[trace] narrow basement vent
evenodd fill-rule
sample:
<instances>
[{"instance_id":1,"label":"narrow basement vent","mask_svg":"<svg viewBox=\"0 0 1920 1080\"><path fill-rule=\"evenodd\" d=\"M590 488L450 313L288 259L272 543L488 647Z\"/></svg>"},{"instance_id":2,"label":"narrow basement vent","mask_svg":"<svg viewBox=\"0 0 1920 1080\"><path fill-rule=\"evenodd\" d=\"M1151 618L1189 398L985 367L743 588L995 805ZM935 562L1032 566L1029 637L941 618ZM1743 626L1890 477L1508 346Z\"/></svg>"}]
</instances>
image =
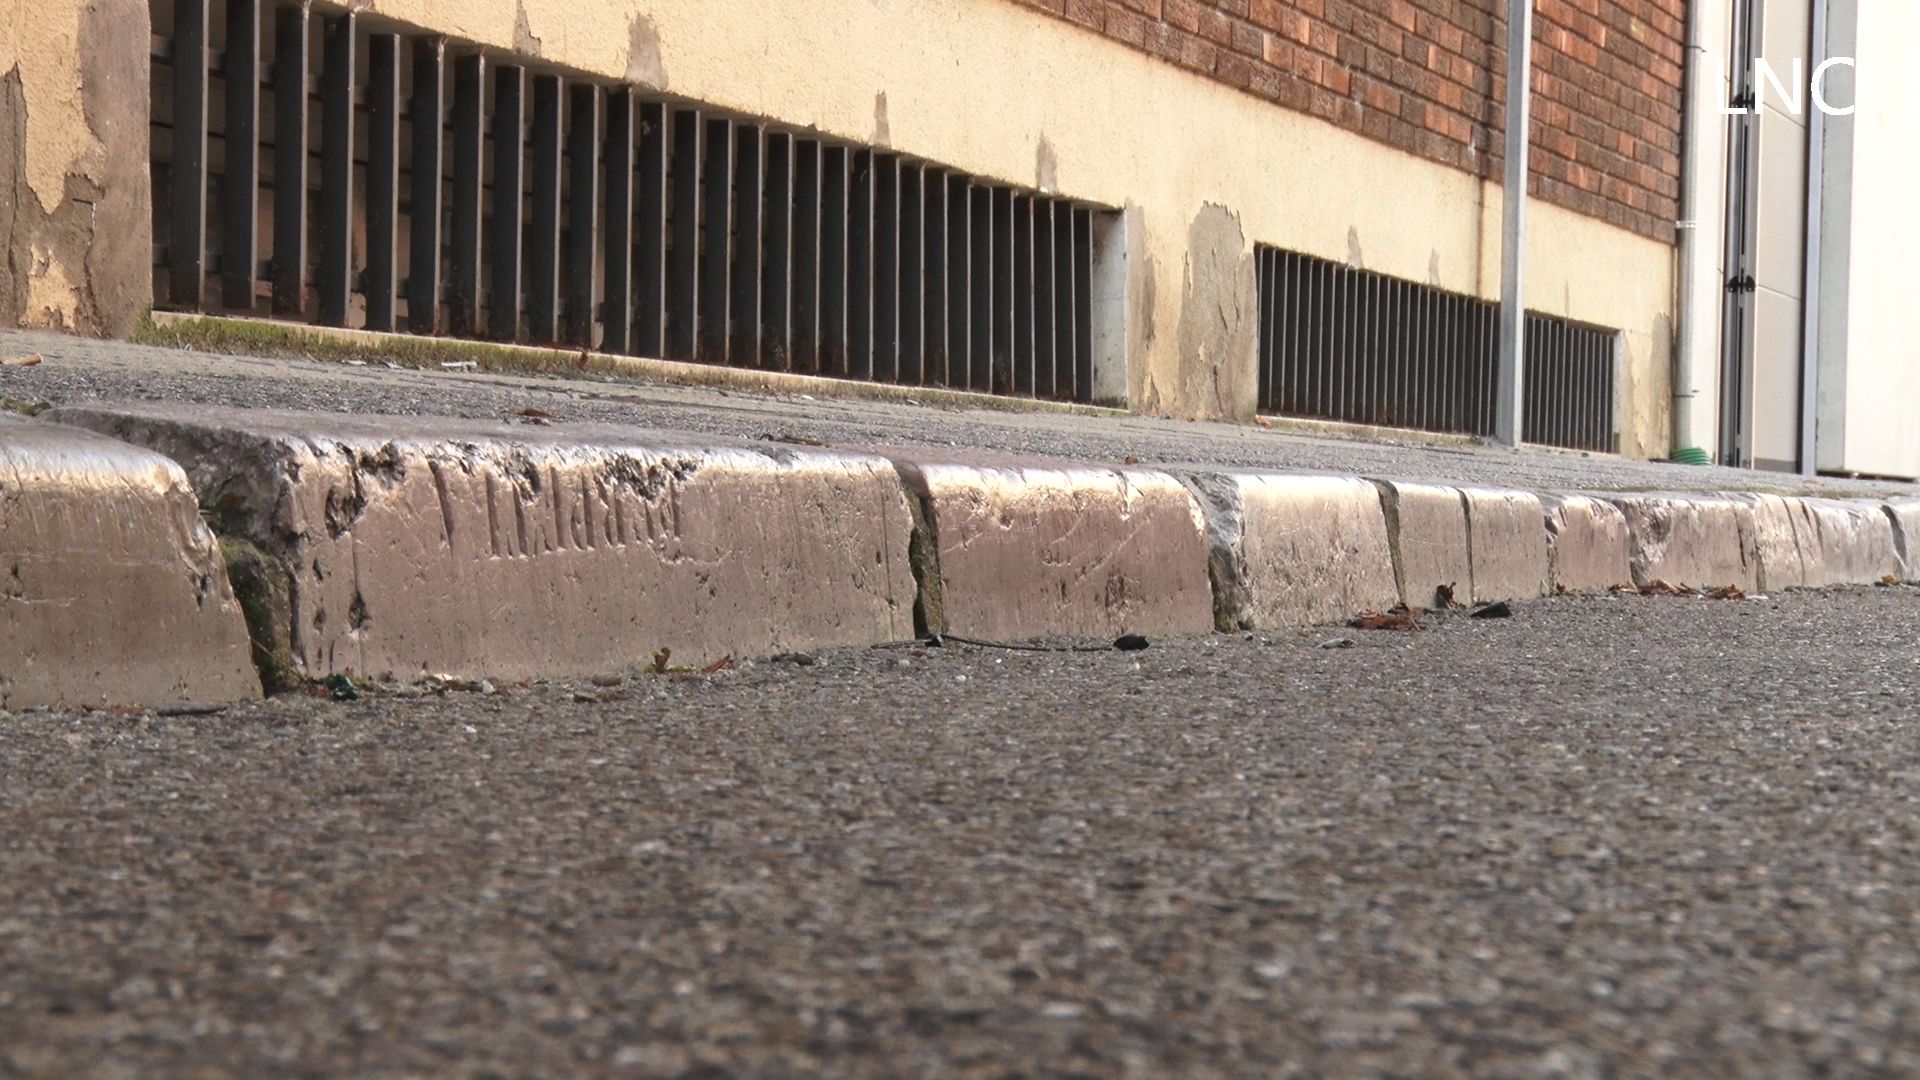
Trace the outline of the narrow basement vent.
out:
<instances>
[{"instance_id":1,"label":"narrow basement vent","mask_svg":"<svg viewBox=\"0 0 1920 1080\"><path fill-rule=\"evenodd\" d=\"M156 305L165 310L274 317L318 325L579 348L675 360L1082 402L1113 396L1096 376L1096 327L1121 307L1095 301L1104 259L1120 257L1116 214L1083 203L997 183L891 151L826 139L384 24L374 17L264 0L155 0L152 74Z\"/></svg>"},{"instance_id":2,"label":"narrow basement vent","mask_svg":"<svg viewBox=\"0 0 1920 1080\"><path fill-rule=\"evenodd\" d=\"M1259 386L1260 409L1271 414L1489 437L1493 433L1498 345L1498 304L1276 248L1260 247L1257 252L1260 297ZM1619 332L1531 312L1526 319L1526 361L1523 439L1536 444L1604 452L1616 452L1616 383Z\"/></svg>"}]
</instances>

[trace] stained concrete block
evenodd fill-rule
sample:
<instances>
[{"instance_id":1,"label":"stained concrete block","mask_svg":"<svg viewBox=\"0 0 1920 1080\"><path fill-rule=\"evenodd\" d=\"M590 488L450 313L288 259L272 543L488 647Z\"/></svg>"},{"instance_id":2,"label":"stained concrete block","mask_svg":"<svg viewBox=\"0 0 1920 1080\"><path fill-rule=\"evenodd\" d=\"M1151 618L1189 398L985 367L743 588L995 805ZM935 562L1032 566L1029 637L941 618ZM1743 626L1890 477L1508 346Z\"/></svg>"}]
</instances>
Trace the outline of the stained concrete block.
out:
<instances>
[{"instance_id":1,"label":"stained concrete block","mask_svg":"<svg viewBox=\"0 0 1920 1080\"><path fill-rule=\"evenodd\" d=\"M1540 499L1531 492L1464 487L1461 493L1466 505L1473 600L1479 603L1537 598L1551 592L1548 543Z\"/></svg>"},{"instance_id":2,"label":"stained concrete block","mask_svg":"<svg viewBox=\"0 0 1920 1080\"><path fill-rule=\"evenodd\" d=\"M1847 584L1872 584L1902 572L1893 524L1879 504L1743 493L1726 496L1752 508L1755 543L1760 563L1760 588L1767 590Z\"/></svg>"},{"instance_id":3,"label":"stained concrete block","mask_svg":"<svg viewBox=\"0 0 1920 1080\"><path fill-rule=\"evenodd\" d=\"M1631 538L1625 516L1619 507L1594 496L1575 494L1546 494L1540 496L1549 544L1550 578L1554 591L1571 593L1598 592L1633 584L1631 565Z\"/></svg>"},{"instance_id":4,"label":"stained concrete block","mask_svg":"<svg viewBox=\"0 0 1920 1080\"><path fill-rule=\"evenodd\" d=\"M1623 494L1608 497L1623 512L1632 540L1631 569L1635 585L1644 588L1658 582L1681 587L1716 588L1732 585L1749 592L1759 590L1759 558L1752 507L1731 498L1669 494Z\"/></svg>"},{"instance_id":5,"label":"stained concrete block","mask_svg":"<svg viewBox=\"0 0 1920 1080\"><path fill-rule=\"evenodd\" d=\"M1802 548L1818 552L1821 569L1818 574L1809 571L1810 583L1833 584L1877 584L1891 577L1898 580L1904 569L1894 524L1886 515L1881 504L1850 500L1808 498L1798 500L1805 508L1804 522L1812 526L1812 544Z\"/></svg>"},{"instance_id":6,"label":"stained concrete block","mask_svg":"<svg viewBox=\"0 0 1920 1080\"><path fill-rule=\"evenodd\" d=\"M1471 554L1465 503L1459 490L1451 487L1391 481L1376 481L1385 513L1400 598L1410 607L1424 609L1437 607L1436 596L1441 585L1451 587L1456 600L1463 602L1473 595Z\"/></svg>"},{"instance_id":7,"label":"stained concrete block","mask_svg":"<svg viewBox=\"0 0 1920 1080\"><path fill-rule=\"evenodd\" d=\"M1908 583L1920 583L1920 499L1893 499L1883 504L1883 509L1891 524L1897 554L1903 565L1901 576Z\"/></svg>"},{"instance_id":8,"label":"stained concrete block","mask_svg":"<svg viewBox=\"0 0 1920 1080\"><path fill-rule=\"evenodd\" d=\"M938 561L941 611L945 632L997 640L1053 636L1177 635L1207 633L1214 624L1205 527L1198 502L1176 478L1163 472L1027 463L978 455L965 460L943 460L910 450L893 455L903 480L922 500Z\"/></svg>"},{"instance_id":9,"label":"stained concrete block","mask_svg":"<svg viewBox=\"0 0 1920 1080\"><path fill-rule=\"evenodd\" d=\"M1216 625L1221 631L1278 628L1335 623L1367 610L1386 611L1399 599L1380 491L1371 483L1353 478L1249 473L1200 473L1189 476L1189 484L1200 498L1207 518L1216 601Z\"/></svg>"},{"instance_id":10,"label":"stained concrete block","mask_svg":"<svg viewBox=\"0 0 1920 1080\"><path fill-rule=\"evenodd\" d=\"M72 428L0 415L0 709L39 706L141 706L179 700L228 701L260 696L260 685L251 662L245 621L228 583L216 538L200 519L194 494L180 466L158 454Z\"/></svg>"},{"instance_id":11,"label":"stained concrete block","mask_svg":"<svg viewBox=\"0 0 1920 1080\"><path fill-rule=\"evenodd\" d=\"M257 413L166 406L101 406L57 411L56 417L163 450L183 463L222 532L243 537L283 564L291 578L289 628L294 656L309 677L344 671L406 677L435 673L508 679L606 671L646 662L663 646L674 663L704 664L724 657L911 638L916 589L909 558L912 508L889 462L875 456L768 449L704 437L686 442L593 425L533 427L439 419Z\"/></svg>"}]
</instances>

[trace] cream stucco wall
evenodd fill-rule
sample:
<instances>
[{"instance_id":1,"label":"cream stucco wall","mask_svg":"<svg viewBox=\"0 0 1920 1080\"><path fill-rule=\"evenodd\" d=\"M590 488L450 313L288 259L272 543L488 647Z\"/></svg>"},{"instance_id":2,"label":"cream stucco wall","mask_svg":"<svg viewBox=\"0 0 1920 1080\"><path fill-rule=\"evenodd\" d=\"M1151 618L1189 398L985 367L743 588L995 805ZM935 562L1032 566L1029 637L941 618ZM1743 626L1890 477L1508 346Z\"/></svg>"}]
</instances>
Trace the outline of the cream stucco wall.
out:
<instances>
[{"instance_id":1,"label":"cream stucco wall","mask_svg":"<svg viewBox=\"0 0 1920 1080\"><path fill-rule=\"evenodd\" d=\"M1261 101L1004 0L633 0L592 4L564 0L375 0L361 10L496 46L531 51L556 64L641 82L676 95L897 149L979 174L1132 210L1128 246L1142 264L1129 268L1133 325L1129 387L1134 408L1183 415L1249 416L1254 408L1252 244L1268 243L1479 296L1498 297L1499 187ZM1529 306L1625 331L1621 448L1630 455L1657 456L1667 451L1673 267L1671 247L1549 205L1535 204Z\"/></svg>"},{"instance_id":2,"label":"cream stucco wall","mask_svg":"<svg viewBox=\"0 0 1920 1080\"><path fill-rule=\"evenodd\" d=\"M1184 416L1249 417L1255 408L1253 244L1268 243L1487 298L1498 297L1499 187L1275 106L1004 0L438 0L360 0L361 13L539 57L550 63L916 155L982 175L1126 209L1127 391L1135 409ZM137 0L1 0L0 73L16 70L21 103L8 114L23 134L8 141L23 206L6 231L27 267L17 321L110 331L134 317L149 291L150 203L145 156L147 4ZM1654 457L1667 451L1673 266L1670 246L1549 205L1535 204L1530 249L1529 306L1624 331L1622 451ZM102 206L123 224L98 228ZM83 236L73 228L76 213L91 218Z\"/></svg>"},{"instance_id":3,"label":"cream stucco wall","mask_svg":"<svg viewBox=\"0 0 1920 1080\"><path fill-rule=\"evenodd\" d=\"M151 226L146 134L148 125L147 6L142 0L0 0L0 321L18 325L99 332L123 331L134 322L150 293Z\"/></svg>"}]
</instances>

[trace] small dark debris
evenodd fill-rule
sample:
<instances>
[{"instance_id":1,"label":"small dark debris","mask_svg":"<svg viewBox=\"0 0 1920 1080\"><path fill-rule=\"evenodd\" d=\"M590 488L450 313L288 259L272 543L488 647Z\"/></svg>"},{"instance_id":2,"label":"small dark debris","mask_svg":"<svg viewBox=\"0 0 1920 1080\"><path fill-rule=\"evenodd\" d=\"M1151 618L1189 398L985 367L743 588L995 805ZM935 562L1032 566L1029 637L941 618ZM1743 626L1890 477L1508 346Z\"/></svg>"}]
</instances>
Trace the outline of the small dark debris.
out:
<instances>
[{"instance_id":1,"label":"small dark debris","mask_svg":"<svg viewBox=\"0 0 1920 1080\"><path fill-rule=\"evenodd\" d=\"M1120 651L1127 652L1141 651L1150 648L1150 642L1146 637L1136 634L1128 634L1117 639L1114 643L1114 648Z\"/></svg>"},{"instance_id":2,"label":"small dark debris","mask_svg":"<svg viewBox=\"0 0 1920 1080\"><path fill-rule=\"evenodd\" d=\"M344 674L335 674L328 677L322 682L334 701L341 702L360 700L361 694L351 677Z\"/></svg>"},{"instance_id":3,"label":"small dark debris","mask_svg":"<svg viewBox=\"0 0 1920 1080\"><path fill-rule=\"evenodd\" d=\"M777 434L763 434L756 437L761 441L816 447L824 447L828 444L820 439L804 435L792 433L781 433Z\"/></svg>"},{"instance_id":4,"label":"small dark debris","mask_svg":"<svg viewBox=\"0 0 1920 1080\"><path fill-rule=\"evenodd\" d=\"M782 663L805 667L814 666L819 662L817 657L807 653L799 652L784 652L771 657L771 663Z\"/></svg>"},{"instance_id":5,"label":"small dark debris","mask_svg":"<svg viewBox=\"0 0 1920 1080\"><path fill-rule=\"evenodd\" d=\"M1485 605L1472 611L1470 617L1476 619L1504 619L1511 618L1513 614L1510 604L1504 601Z\"/></svg>"}]
</instances>

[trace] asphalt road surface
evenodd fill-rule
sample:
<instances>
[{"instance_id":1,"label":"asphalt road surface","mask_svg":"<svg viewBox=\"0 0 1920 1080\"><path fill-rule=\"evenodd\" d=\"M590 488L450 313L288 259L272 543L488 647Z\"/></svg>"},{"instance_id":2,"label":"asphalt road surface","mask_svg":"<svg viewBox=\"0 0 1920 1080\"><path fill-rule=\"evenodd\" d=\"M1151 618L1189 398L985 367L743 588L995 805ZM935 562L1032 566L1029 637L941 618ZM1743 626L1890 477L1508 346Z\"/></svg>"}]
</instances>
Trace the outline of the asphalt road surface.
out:
<instances>
[{"instance_id":1,"label":"asphalt road surface","mask_svg":"<svg viewBox=\"0 0 1920 1080\"><path fill-rule=\"evenodd\" d=\"M1920 1066L1920 591L1895 587L1727 602L1671 598L1562 599L1521 606L1504 622L1448 616L1421 633L1334 632L1160 643L1143 653L879 648L760 663L713 675L654 675L476 691L274 701L207 716L0 714L0 1077L992 1076L1686 1076L1913 1075Z\"/></svg>"}]
</instances>

